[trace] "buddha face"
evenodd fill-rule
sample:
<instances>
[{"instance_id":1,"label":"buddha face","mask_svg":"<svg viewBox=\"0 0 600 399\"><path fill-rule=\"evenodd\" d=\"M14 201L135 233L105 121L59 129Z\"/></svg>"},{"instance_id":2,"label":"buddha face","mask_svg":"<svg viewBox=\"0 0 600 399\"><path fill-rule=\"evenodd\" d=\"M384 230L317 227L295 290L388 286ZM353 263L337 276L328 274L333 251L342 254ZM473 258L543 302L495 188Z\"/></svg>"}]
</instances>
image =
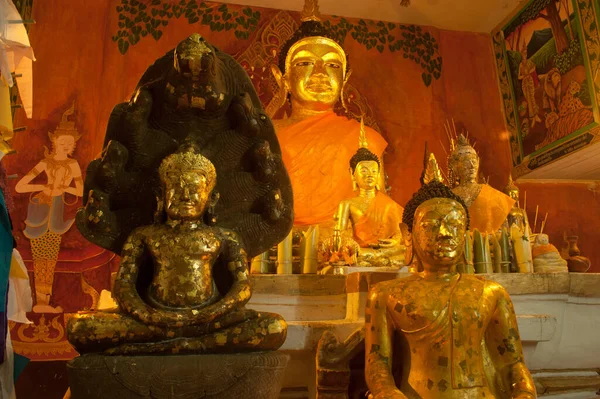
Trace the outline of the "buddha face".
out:
<instances>
[{"instance_id":1,"label":"buddha face","mask_svg":"<svg viewBox=\"0 0 600 399\"><path fill-rule=\"evenodd\" d=\"M313 40L306 40L296 47L292 47L292 53L288 55L288 60L286 74L286 83L293 100L308 109L320 111L332 108L339 99L345 75L345 54L322 38Z\"/></svg>"},{"instance_id":2,"label":"buddha face","mask_svg":"<svg viewBox=\"0 0 600 399\"><path fill-rule=\"evenodd\" d=\"M175 171L168 171L164 179L165 197L165 209L170 219L179 220L196 220L202 217L208 204L210 195L214 187L214 182L209 182L203 171L185 171L181 172Z\"/></svg>"},{"instance_id":3,"label":"buddha face","mask_svg":"<svg viewBox=\"0 0 600 399\"><path fill-rule=\"evenodd\" d=\"M473 151L463 153L456 157L452 163L452 170L454 173L456 179L461 183L473 183L477 182L477 178L479 170L479 158L477 154Z\"/></svg>"},{"instance_id":4,"label":"buddha face","mask_svg":"<svg viewBox=\"0 0 600 399\"><path fill-rule=\"evenodd\" d=\"M510 189L507 193L513 200L518 201L519 201L519 189L517 188L513 188L515 189Z\"/></svg>"},{"instance_id":5,"label":"buddha face","mask_svg":"<svg viewBox=\"0 0 600 399\"><path fill-rule=\"evenodd\" d=\"M444 198L434 198L423 203L416 209L413 225L413 244L417 254L424 265L425 270L435 271L453 266L458 261L464 250L464 238L466 227L466 213L462 205L453 200Z\"/></svg>"},{"instance_id":6,"label":"buddha face","mask_svg":"<svg viewBox=\"0 0 600 399\"><path fill-rule=\"evenodd\" d=\"M379 172L379 164L375 161L362 161L358 163L353 174L353 177L355 181L357 186L361 189L367 190L371 190L375 188L378 182Z\"/></svg>"}]
</instances>

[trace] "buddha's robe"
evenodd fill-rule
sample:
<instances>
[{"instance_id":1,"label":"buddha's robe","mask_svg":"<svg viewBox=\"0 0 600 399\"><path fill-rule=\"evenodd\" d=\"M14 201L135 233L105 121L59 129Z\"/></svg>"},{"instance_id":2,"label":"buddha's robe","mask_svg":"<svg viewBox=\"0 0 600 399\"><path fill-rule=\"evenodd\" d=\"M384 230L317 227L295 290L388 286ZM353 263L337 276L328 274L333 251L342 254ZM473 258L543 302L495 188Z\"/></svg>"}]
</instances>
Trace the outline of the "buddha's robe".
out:
<instances>
[{"instance_id":1,"label":"buddha's robe","mask_svg":"<svg viewBox=\"0 0 600 399\"><path fill-rule=\"evenodd\" d=\"M492 361L501 360L503 364L516 364L522 357L522 350L515 313L508 293L498 284L473 275L462 275L445 284L426 282L420 274L402 279L398 284L389 283L391 295L387 305L387 313L401 331L407 343L406 352L397 356L411 366L404 369L399 388L408 398L462 398L481 397L501 399L506 396L494 395L497 391L496 379L505 377L505 370L496 371ZM506 387L513 381L504 381ZM523 381L516 384L527 384Z\"/></svg>"},{"instance_id":2,"label":"buddha's robe","mask_svg":"<svg viewBox=\"0 0 600 399\"><path fill-rule=\"evenodd\" d=\"M470 222L470 230L477 229L481 232L492 233L496 232L503 224L510 212L515 202L512 198L486 184L483 184L479 195L469 208Z\"/></svg>"},{"instance_id":3,"label":"buddha's robe","mask_svg":"<svg viewBox=\"0 0 600 399\"><path fill-rule=\"evenodd\" d=\"M295 226L306 226L331 222L340 202L353 195L352 183L349 168L349 161L356 152L359 144L360 123L355 120L339 116L331 112L308 118L279 130L277 134L282 151L283 160L291 180L293 190ZM380 158L388 144L381 135L371 128L365 127L369 149Z\"/></svg>"},{"instance_id":4,"label":"buddha's robe","mask_svg":"<svg viewBox=\"0 0 600 399\"><path fill-rule=\"evenodd\" d=\"M388 196L378 191L375 197L367 210L361 218L355 222L353 226L354 238L361 247L366 247L370 244L377 244L379 239L387 239L401 232L399 226L402 221L403 208Z\"/></svg>"}]
</instances>

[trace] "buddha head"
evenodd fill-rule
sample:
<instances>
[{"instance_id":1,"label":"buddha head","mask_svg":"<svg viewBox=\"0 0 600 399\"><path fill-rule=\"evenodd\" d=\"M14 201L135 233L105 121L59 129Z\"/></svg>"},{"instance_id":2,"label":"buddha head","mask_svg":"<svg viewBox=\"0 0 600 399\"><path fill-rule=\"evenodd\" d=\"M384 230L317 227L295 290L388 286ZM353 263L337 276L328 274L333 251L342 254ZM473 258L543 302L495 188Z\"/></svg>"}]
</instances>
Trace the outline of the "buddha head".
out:
<instances>
[{"instance_id":1,"label":"buddha head","mask_svg":"<svg viewBox=\"0 0 600 399\"><path fill-rule=\"evenodd\" d=\"M219 50L206 41L199 33L193 33L177 45L173 53L173 66L166 75L165 96L165 102L173 108L203 112L208 110L214 115L219 115L225 111L231 95L227 89L226 79L219 73L222 63L219 57Z\"/></svg>"},{"instance_id":2,"label":"buddha head","mask_svg":"<svg viewBox=\"0 0 600 399\"><path fill-rule=\"evenodd\" d=\"M166 157L161 163L159 169L159 175L164 193L164 209L169 219L176 220L197 220L202 218L206 211L207 207L212 205L213 198L212 194L216 184L216 171L214 165L205 157L201 155L197 147L190 143L186 143L176 152Z\"/></svg>"},{"instance_id":3,"label":"buddha head","mask_svg":"<svg viewBox=\"0 0 600 399\"><path fill-rule=\"evenodd\" d=\"M320 111L332 109L341 96L344 83L349 75L348 71L347 55L339 43L334 39L334 35L320 22L318 14L318 5L314 4L307 4L304 9L302 23L300 27L281 49L278 67L272 67L272 71L280 87L284 87L293 102L309 110Z\"/></svg>"},{"instance_id":4,"label":"buddha head","mask_svg":"<svg viewBox=\"0 0 600 399\"><path fill-rule=\"evenodd\" d=\"M461 134L451 146L451 152L448 160L448 164L451 177L451 185L455 186L466 183L476 183L478 178L480 158L474 148L469 143L467 138Z\"/></svg>"},{"instance_id":5,"label":"buddha head","mask_svg":"<svg viewBox=\"0 0 600 399\"><path fill-rule=\"evenodd\" d=\"M432 271L449 270L453 268L463 255L465 234L469 226L469 216L466 205L459 197L454 194L450 188L439 181L435 180L423 186L406 205L403 216L403 222L412 234L412 245L425 270Z\"/></svg>"},{"instance_id":6,"label":"buddha head","mask_svg":"<svg viewBox=\"0 0 600 399\"><path fill-rule=\"evenodd\" d=\"M537 234L535 240L535 245L548 245L549 243L549 238L547 234L539 233L541 234Z\"/></svg>"},{"instance_id":7,"label":"buddha head","mask_svg":"<svg viewBox=\"0 0 600 399\"><path fill-rule=\"evenodd\" d=\"M379 189L378 184L380 180L380 161L378 157L368 149L368 145L365 131L364 122L361 118L361 127L359 137L359 149L350 160L350 171L352 178L354 189L370 190Z\"/></svg>"},{"instance_id":8,"label":"buddha head","mask_svg":"<svg viewBox=\"0 0 600 399\"><path fill-rule=\"evenodd\" d=\"M52 154L59 157L66 157L72 155L75 149L77 141L81 138L75 126L75 122L68 120L68 117L74 113L74 103L63 115L60 124L54 132L49 132L48 136L52 144ZM47 153L46 156L51 155Z\"/></svg>"},{"instance_id":9,"label":"buddha head","mask_svg":"<svg viewBox=\"0 0 600 399\"><path fill-rule=\"evenodd\" d=\"M507 185L504 189L504 193L509 196L518 203L519 199L519 195L520 193L519 189L514 183L512 179L512 175L509 175L509 180Z\"/></svg>"},{"instance_id":10,"label":"buddha head","mask_svg":"<svg viewBox=\"0 0 600 399\"><path fill-rule=\"evenodd\" d=\"M367 149L365 148L360 148L350 161L350 167L352 175L352 179L356 189L359 188L365 190L379 189L378 185L379 181L380 165L378 157Z\"/></svg>"}]
</instances>

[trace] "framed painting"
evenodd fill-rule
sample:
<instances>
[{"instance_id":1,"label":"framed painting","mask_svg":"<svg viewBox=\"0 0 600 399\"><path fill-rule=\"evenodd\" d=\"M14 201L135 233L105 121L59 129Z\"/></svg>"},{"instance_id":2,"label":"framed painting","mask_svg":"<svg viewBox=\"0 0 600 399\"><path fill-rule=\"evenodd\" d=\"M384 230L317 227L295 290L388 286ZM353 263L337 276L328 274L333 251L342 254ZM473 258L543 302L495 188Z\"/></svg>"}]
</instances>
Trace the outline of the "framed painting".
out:
<instances>
[{"instance_id":1,"label":"framed painting","mask_svg":"<svg viewBox=\"0 0 600 399\"><path fill-rule=\"evenodd\" d=\"M599 0L530 0L509 22L492 35L500 86L509 136L515 176L520 176L600 140L600 120L598 110L600 99L600 39L598 31Z\"/></svg>"}]
</instances>

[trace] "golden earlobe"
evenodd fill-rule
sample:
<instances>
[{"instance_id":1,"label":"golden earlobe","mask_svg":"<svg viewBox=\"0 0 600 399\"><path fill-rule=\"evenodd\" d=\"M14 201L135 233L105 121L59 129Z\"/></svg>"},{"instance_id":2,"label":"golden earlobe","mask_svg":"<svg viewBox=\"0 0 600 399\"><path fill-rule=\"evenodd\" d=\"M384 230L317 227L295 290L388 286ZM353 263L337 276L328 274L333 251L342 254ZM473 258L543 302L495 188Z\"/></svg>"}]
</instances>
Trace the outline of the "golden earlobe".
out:
<instances>
[{"instance_id":1,"label":"golden earlobe","mask_svg":"<svg viewBox=\"0 0 600 399\"><path fill-rule=\"evenodd\" d=\"M345 76L340 94L340 98L344 109L347 113L349 112L348 107L346 103L345 94L346 86L349 79L352 74L352 69L348 70Z\"/></svg>"},{"instance_id":2,"label":"golden earlobe","mask_svg":"<svg viewBox=\"0 0 600 399\"><path fill-rule=\"evenodd\" d=\"M289 89L286 77L282 73L278 66L273 64L270 67L272 73L276 81L278 88L277 92L274 93L274 96L270 102L265 109L265 111L270 118L273 118L277 112L285 104L288 95Z\"/></svg>"}]
</instances>

